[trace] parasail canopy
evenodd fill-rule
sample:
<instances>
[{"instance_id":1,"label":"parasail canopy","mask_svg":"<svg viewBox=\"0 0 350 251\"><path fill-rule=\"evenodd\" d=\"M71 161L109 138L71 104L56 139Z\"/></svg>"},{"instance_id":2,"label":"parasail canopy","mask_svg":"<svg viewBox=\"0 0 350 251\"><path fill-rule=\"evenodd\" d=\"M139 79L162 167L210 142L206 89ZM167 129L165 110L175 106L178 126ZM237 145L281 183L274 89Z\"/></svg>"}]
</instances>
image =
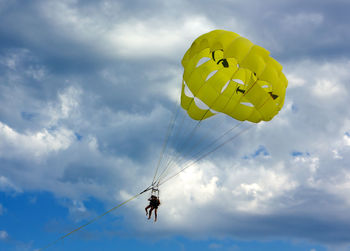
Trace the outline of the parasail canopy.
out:
<instances>
[{"instance_id":1,"label":"parasail canopy","mask_svg":"<svg viewBox=\"0 0 350 251\"><path fill-rule=\"evenodd\" d=\"M269 51L257 45L233 32L222 30L215 30L202 35L195 40L182 59L182 64L184 68L181 97L181 105L187 112L190 117L196 120L203 120L212 116L218 113L223 113L241 121L248 121L256 123L262 121L269 121L276 115L283 106L288 82L285 76L282 72L282 67L276 60L269 56Z\"/></svg>"}]
</instances>

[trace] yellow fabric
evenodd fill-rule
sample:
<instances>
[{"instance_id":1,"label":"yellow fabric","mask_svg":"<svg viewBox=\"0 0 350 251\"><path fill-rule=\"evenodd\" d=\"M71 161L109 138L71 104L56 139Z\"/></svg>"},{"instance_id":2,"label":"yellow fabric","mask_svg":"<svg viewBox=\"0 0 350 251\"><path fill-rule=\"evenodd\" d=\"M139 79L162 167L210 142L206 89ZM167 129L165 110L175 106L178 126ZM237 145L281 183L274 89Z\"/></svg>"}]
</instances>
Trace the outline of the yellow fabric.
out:
<instances>
[{"instance_id":1,"label":"yellow fabric","mask_svg":"<svg viewBox=\"0 0 350 251\"><path fill-rule=\"evenodd\" d=\"M181 105L187 112L192 119L201 120L211 117L217 113L224 113L238 120L242 121L246 120L257 123L261 121L269 121L276 115L283 106L288 81L282 71L282 67L276 60L269 56L269 51L230 31L219 30L215 30L202 35L195 40L182 59L182 64L184 68L181 101Z\"/></svg>"}]
</instances>

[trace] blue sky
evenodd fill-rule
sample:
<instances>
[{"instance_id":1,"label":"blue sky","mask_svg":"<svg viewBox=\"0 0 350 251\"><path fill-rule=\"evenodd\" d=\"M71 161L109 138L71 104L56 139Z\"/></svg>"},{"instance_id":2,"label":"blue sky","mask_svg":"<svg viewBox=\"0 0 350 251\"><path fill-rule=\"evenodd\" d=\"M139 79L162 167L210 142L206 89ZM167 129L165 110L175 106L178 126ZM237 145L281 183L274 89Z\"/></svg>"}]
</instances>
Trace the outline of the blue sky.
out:
<instances>
[{"instance_id":1,"label":"blue sky","mask_svg":"<svg viewBox=\"0 0 350 251\"><path fill-rule=\"evenodd\" d=\"M147 220L144 214L148 194L143 195L46 250L296 250L317 251L350 250L350 221L348 215L350 208L350 108L350 31L350 2L341 0L304 1L300 0L190 1L185 0L115 1L82 1L72 0L50 1L0 1L0 250L37 250L141 191L151 183L174 107L179 98L183 70L181 64L182 57L196 37L215 28L233 31L268 49L273 57L279 61L289 82L284 107L272 121L259 123L236 139L205 158L162 186L159 220L156 224ZM175 125L177 129L183 123L184 133L170 139L165 158L180 157L168 174L176 173L191 155L181 143L195 123L181 114ZM223 116L214 116L201 126L194 138L204 145L238 122ZM240 130L250 127L250 123L243 123Z\"/></svg>"}]
</instances>

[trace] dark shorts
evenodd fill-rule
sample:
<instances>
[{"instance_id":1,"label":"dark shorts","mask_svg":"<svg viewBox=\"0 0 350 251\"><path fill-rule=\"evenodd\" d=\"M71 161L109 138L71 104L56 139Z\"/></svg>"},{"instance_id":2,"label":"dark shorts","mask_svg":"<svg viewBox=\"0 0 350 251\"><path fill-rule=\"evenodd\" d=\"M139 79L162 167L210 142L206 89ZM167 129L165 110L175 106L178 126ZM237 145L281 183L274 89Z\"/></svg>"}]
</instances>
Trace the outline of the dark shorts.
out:
<instances>
[{"instance_id":1,"label":"dark shorts","mask_svg":"<svg viewBox=\"0 0 350 251\"><path fill-rule=\"evenodd\" d=\"M156 209L158 208L159 204L156 202L152 202L151 200L150 205L150 206Z\"/></svg>"}]
</instances>

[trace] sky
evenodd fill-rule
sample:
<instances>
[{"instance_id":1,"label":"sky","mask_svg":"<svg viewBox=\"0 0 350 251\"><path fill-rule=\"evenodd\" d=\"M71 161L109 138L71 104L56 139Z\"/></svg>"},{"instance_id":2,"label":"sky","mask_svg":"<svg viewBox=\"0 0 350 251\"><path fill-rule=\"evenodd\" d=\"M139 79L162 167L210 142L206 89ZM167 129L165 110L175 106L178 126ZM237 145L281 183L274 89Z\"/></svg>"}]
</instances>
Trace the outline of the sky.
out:
<instances>
[{"instance_id":1,"label":"sky","mask_svg":"<svg viewBox=\"0 0 350 251\"><path fill-rule=\"evenodd\" d=\"M253 251L294 250L317 251L350 250L350 119L349 101L350 97L350 2L343 0L265 0L219 0L215 1L183 0L80 1L74 0L40 1L0 0L0 251L37 250L142 191L151 184L165 142L163 163L174 160L168 178L194 159L186 138L196 126L180 109L175 121L171 124L180 96L183 69L180 60L198 35L217 29L232 31L269 50L271 56L281 63L288 82L284 107L272 121L253 124L248 122L240 123L226 116L217 115L204 121L190 140L204 146L232 126L239 126L229 137L237 137L201 160L191 164L187 169L160 187L160 201L157 223L147 220L144 210L149 193L145 193L90 225L51 246L46 250L212 250ZM168 126L174 131L166 142Z\"/></svg>"}]
</instances>

